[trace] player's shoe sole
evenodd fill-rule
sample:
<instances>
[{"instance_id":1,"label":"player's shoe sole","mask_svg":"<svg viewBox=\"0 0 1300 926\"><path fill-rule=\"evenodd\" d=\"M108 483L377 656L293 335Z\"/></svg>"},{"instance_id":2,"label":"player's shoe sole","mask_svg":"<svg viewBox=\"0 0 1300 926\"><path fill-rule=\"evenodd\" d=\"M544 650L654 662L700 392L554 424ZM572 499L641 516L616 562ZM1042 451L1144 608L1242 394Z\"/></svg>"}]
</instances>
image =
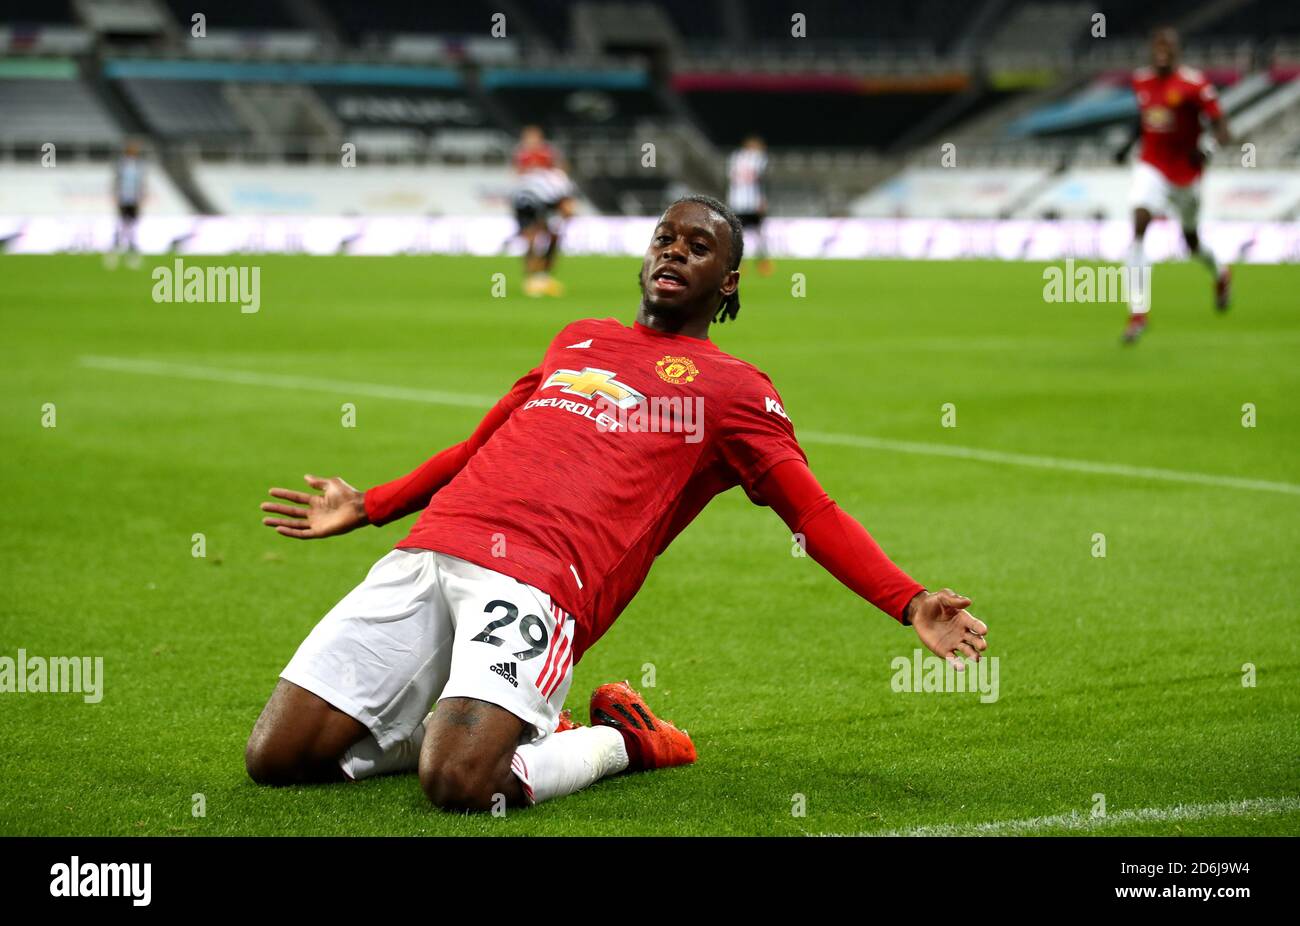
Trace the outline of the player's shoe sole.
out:
<instances>
[{"instance_id":1,"label":"player's shoe sole","mask_svg":"<svg viewBox=\"0 0 1300 926\"><path fill-rule=\"evenodd\" d=\"M629 770L647 770L690 764L696 761L696 750L688 734L654 715L639 694L625 682L605 684L593 692L590 705L591 720L594 725L614 727L621 733L626 744L629 758Z\"/></svg>"}]
</instances>

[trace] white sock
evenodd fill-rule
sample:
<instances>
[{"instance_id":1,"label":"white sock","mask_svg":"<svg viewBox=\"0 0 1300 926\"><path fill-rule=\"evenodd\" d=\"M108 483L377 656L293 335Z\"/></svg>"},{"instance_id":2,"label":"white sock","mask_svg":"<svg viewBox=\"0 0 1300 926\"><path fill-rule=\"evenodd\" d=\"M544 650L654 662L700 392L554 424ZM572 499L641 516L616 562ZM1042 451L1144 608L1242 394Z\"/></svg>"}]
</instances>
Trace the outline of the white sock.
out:
<instances>
[{"instance_id":1,"label":"white sock","mask_svg":"<svg viewBox=\"0 0 1300 926\"><path fill-rule=\"evenodd\" d=\"M1150 268L1146 258L1143 239L1135 239L1132 245L1127 266L1130 311L1135 315L1146 315L1150 308L1151 300L1148 282L1150 278Z\"/></svg>"},{"instance_id":2,"label":"white sock","mask_svg":"<svg viewBox=\"0 0 1300 926\"><path fill-rule=\"evenodd\" d=\"M386 751L381 751L378 743L372 735L367 735L351 747L339 761L340 766L349 779L356 780L391 773L415 771L418 767L420 753L425 733L425 724L422 720L408 738L393 745Z\"/></svg>"},{"instance_id":3,"label":"white sock","mask_svg":"<svg viewBox=\"0 0 1300 926\"><path fill-rule=\"evenodd\" d=\"M619 773L628 767L628 758L622 734L612 727L594 726L574 729L548 736L536 743L523 745L518 748L512 761L512 771L520 780L531 803L537 803L576 792L607 776Z\"/></svg>"}]
</instances>

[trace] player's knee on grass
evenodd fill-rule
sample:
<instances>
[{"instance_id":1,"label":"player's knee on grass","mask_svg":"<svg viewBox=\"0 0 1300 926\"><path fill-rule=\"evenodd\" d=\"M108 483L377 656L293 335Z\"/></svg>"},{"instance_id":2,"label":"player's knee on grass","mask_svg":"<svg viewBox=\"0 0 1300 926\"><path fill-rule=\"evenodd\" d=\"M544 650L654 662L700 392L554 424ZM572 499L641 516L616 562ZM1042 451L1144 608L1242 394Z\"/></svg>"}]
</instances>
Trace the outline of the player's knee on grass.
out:
<instances>
[{"instance_id":1,"label":"player's knee on grass","mask_svg":"<svg viewBox=\"0 0 1300 926\"><path fill-rule=\"evenodd\" d=\"M247 772L255 783L265 785L284 785L341 780L345 777L339 762L347 747L339 750L335 745L317 740L305 740L296 736L258 736L256 729L246 745L245 762Z\"/></svg>"},{"instance_id":2,"label":"player's knee on grass","mask_svg":"<svg viewBox=\"0 0 1300 926\"><path fill-rule=\"evenodd\" d=\"M477 760L471 757L450 757L421 762L419 774L422 789L432 804L442 810L455 811L484 811L492 809L500 794L505 795L509 783L501 778L500 763Z\"/></svg>"},{"instance_id":3,"label":"player's knee on grass","mask_svg":"<svg viewBox=\"0 0 1300 926\"><path fill-rule=\"evenodd\" d=\"M279 785L338 780L344 778L339 761L350 746L368 733L365 726L315 695L282 679L259 717L246 744L245 765L250 778L258 784Z\"/></svg>"},{"instance_id":4,"label":"player's knee on grass","mask_svg":"<svg viewBox=\"0 0 1300 926\"><path fill-rule=\"evenodd\" d=\"M523 721L499 706L468 698L449 698L440 702L427 727L419 764L419 777L422 789L432 804L440 809L456 811L484 811L493 809L501 794L511 806L524 802L522 787L510 769L510 762L525 726Z\"/></svg>"},{"instance_id":5,"label":"player's knee on grass","mask_svg":"<svg viewBox=\"0 0 1300 926\"><path fill-rule=\"evenodd\" d=\"M328 769L330 761L338 771L338 778L342 778L342 769L338 769L339 756L329 756L311 748L302 741L302 737L262 735L254 729L244 750L244 767L248 772L248 777L258 784L296 784L329 778Z\"/></svg>"},{"instance_id":6,"label":"player's knee on grass","mask_svg":"<svg viewBox=\"0 0 1300 926\"><path fill-rule=\"evenodd\" d=\"M256 783L262 785L282 785L295 783L301 780L305 764L297 754L280 742L250 736L245 752L245 764L248 775Z\"/></svg>"}]
</instances>

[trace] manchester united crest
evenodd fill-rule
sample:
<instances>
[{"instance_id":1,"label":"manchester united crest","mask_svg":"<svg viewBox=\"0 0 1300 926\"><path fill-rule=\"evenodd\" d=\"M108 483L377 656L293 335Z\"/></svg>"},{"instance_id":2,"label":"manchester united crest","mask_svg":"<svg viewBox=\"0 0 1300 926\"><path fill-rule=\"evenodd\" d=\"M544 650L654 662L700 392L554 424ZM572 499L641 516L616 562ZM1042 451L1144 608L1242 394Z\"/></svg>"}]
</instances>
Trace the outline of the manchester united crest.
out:
<instances>
[{"instance_id":1,"label":"manchester united crest","mask_svg":"<svg viewBox=\"0 0 1300 926\"><path fill-rule=\"evenodd\" d=\"M680 384L693 382L699 372L695 364L688 357L666 356L656 363L656 372L661 379L671 384Z\"/></svg>"}]
</instances>

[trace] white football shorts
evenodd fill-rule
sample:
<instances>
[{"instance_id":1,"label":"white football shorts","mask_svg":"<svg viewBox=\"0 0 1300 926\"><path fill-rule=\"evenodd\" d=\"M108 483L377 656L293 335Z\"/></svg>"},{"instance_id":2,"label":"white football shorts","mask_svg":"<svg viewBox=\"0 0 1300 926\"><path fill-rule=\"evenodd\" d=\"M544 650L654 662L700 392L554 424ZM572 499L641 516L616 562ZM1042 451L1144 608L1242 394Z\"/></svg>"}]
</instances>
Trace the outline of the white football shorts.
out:
<instances>
[{"instance_id":1,"label":"white football shorts","mask_svg":"<svg viewBox=\"0 0 1300 926\"><path fill-rule=\"evenodd\" d=\"M1196 231L1199 214L1201 194L1201 183L1199 179L1185 186L1174 185L1159 169L1144 161L1138 161L1134 167L1130 199L1132 209L1144 208L1154 216L1176 217L1185 231Z\"/></svg>"},{"instance_id":2,"label":"white football shorts","mask_svg":"<svg viewBox=\"0 0 1300 926\"><path fill-rule=\"evenodd\" d=\"M543 592L507 576L454 557L425 550L395 549L375 563L364 580L329 611L299 647L280 677L313 693L367 726L382 750L409 737L437 700L454 697L472 698L498 705L531 725L520 742L532 742L553 733L572 680L574 620Z\"/></svg>"}]
</instances>

